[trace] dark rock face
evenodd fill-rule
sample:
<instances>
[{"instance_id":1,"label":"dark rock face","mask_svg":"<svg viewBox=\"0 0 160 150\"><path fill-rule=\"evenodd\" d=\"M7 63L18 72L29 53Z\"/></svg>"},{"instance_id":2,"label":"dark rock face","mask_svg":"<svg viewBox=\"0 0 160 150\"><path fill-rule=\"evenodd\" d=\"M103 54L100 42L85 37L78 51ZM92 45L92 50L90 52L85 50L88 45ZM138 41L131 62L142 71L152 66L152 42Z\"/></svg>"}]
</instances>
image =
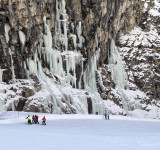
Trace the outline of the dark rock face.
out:
<instances>
[{"instance_id":1,"label":"dark rock face","mask_svg":"<svg viewBox=\"0 0 160 150\"><path fill-rule=\"evenodd\" d=\"M51 31L54 33L55 32L56 12L56 0L46 0L42 1L14 0L15 1L7 0L2 0L0 3L0 25L1 29L4 29L6 24L10 25L9 36L9 42L7 43L5 38L5 34L4 30L0 30L0 49L1 53L0 60L0 67L8 70L4 72L3 81L8 81L12 78L11 67L11 57L9 53L9 48L12 48L13 54L13 62L16 78L22 79L26 78L26 73L24 68L23 63L27 58L32 56L35 52L39 44L39 38L41 33L44 33L43 17L46 16L48 21L50 22ZM82 34L85 40L83 46L79 49L85 57L89 58L93 55L92 53L97 50L96 41L96 37L98 41L98 46L101 50L100 59L98 65L100 65L107 62L108 47L109 43L109 39L116 38L118 31L124 29L131 28L139 22L140 12L140 3L138 0L134 1L120 1L114 0L114 1L90 0L86 0L82 1L78 0L74 1L70 1L66 0L66 10L69 17L69 27L73 22L76 26L81 20L82 24ZM25 35L25 42L23 46L19 35L19 31L22 31ZM76 31L72 31L72 29L68 27L68 34L78 32ZM69 50L73 50L73 46L71 46ZM72 42L69 38L69 43L73 43ZM59 45L60 50L61 49L62 45ZM57 1L57 3L61 1Z\"/></svg>"},{"instance_id":2,"label":"dark rock face","mask_svg":"<svg viewBox=\"0 0 160 150\"><path fill-rule=\"evenodd\" d=\"M17 111L22 111L25 105L25 101L26 103L27 99L20 99L16 108Z\"/></svg>"},{"instance_id":3,"label":"dark rock face","mask_svg":"<svg viewBox=\"0 0 160 150\"><path fill-rule=\"evenodd\" d=\"M153 99L157 101L160 99L160 94L159 96L160 90L159 86L160 80L159 82L160 76L159 77L160 72L159 63L160 63L159 58L160 49L159 51L160 41L160 36L159 38L160 31L160 27L158 26L160 23L160 16L155 14L157 13L151 14L151 9L155 10L156 5L155 7L154 1L147 2L147 3L144 1L148 6L144 12L143 10L139 24L139 25L143 31L140 31L138 35L135 33L136 37L131 40L129 39L125 39L129 41L130 41L130 45L128 41L125 44L125 40L120 39L117 43L120 48L119 49L123 56L123 58L126 63L127 69L126 69L129 73L129 78L130 82L136 84L138 88L146 93L146 95L150 97L150 103ZM140 39L139 37L142 36L142 33L144 38ZM134 42L138 39L139 43ZM154 36L154 40L152 40L153 38ZM124 49L128 49L127 51ZM122 49L124 50L122 53ZM133 54L132 56L129 54Z\"/></svg>"}]
</instances>

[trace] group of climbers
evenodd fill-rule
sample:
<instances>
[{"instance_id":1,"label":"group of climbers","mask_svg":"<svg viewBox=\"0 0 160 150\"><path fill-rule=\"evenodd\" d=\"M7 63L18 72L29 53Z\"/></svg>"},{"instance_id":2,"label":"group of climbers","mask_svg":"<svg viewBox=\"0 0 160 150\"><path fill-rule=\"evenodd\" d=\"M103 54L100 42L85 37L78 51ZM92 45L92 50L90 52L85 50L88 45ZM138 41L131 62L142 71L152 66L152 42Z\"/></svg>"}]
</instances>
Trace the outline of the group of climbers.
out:
<instances>
[{"instance_id":1,"label":"group of climbers","mask_svg":"<svg viewBox=\"0 0 160 150\"><path fill-rule=\"evenodd\" d=\"M39 124L38 118L40 118L36 115L33 115L31 119L31 116L29 114L28 117L25 119L28 119L28 124ZM45 115L42 119L42 125L46 125L46 120Z\"/></svg>"},{"instance_id":2,"label":"group of climbers","mask_svg":"<svg viewBox=\"0 0 160 150\"><path fill-rule=\"evenodd\" d=\"M32 125L34 123L35 124L39 124L38 117L37 115L33 115L32 118Z\"/></svg>"},{"instance_id":3,"label":"group of climbers","mask_svg":"<svg viewBox=\"0 0 160 150\"><path fill-rule=\"evenodd\" d=\"M25 119L28 119L28 124L39 124L38 118L40 118L36 115L33 115L31 119L30 115L27 115L29 116ZM107 110L105 108L104 118L107 120L109 120L109 112L105 111ZM42 119L42 125L46 125L46 120L45 115Z\"/></svg>"}]
</instances>

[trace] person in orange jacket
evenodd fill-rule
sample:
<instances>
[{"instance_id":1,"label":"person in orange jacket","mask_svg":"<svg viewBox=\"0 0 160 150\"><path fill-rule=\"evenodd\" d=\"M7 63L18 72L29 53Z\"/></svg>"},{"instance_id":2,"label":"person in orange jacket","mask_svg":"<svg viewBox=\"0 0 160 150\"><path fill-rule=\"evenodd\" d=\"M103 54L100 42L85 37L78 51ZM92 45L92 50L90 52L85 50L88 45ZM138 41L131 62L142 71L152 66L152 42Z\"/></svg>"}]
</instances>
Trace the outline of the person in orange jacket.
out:
<instances>
[{"instance_id":1,"label":"person in orange jacket","mask_svg":"<svg viewBox=\"0 0 160 150\"><path fill-rule=\"evenodd\" d=\"M46 125L46 120L45 115L42 119L42 125Z\"/></svg>"}]
</instances>

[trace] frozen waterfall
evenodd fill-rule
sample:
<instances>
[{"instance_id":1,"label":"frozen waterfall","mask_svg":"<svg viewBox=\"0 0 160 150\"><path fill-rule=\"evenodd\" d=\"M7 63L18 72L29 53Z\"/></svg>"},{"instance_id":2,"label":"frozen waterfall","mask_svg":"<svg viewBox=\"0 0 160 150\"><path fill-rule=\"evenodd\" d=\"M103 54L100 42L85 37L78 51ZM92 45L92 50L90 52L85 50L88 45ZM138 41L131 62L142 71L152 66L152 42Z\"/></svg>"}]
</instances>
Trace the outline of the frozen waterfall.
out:
<instances>
[{"instance_id":1,"label":"frozen waterfall","mask_svg":"<svg viewBox=\"0 0 160 150\"><path fill-rule=\"evenodd\" d=\"M65 99L63 91L60 89L64 87L68 87L74 90L81 91L84 91L76 88L81 88L81 85L84 81L85 87L84 94L79 96L80 102L84 105L85 109L84 110L80 110L77 112L86 112L87 108L87 105L92 105L92 113L103 114L103 101L97 91L96 80L95 72L97 71L97 63L96 63L99 58L99 54L100 50L98 47L98 39L96 40L97 49L89 61L86 68L84 68L83 63L85 59L79 50L81 49L85 40L82 35L83 31L83 25L81 21L78 21L77 24L72 23L73 33L68 32L69 17L66 10L66 0L56 0L56 11L55 28L54 32L50 32L54 30L51 29L50 22L46 16L43 17L44 31L40 33L39 40L39 44L34 54L30 57L25 60L23 65L29 80L31 75L36 75L39 79L42 86L42 90L45 90L49 95L46 101L52 100L53 104L52 113L61 113L60 106L62 99ZM25 33L20 30L18 32L20 42L23 49L26 42L27 37L26 37ZM9 51L11 59L12 78L15 79L15 74L14 70L12 54L15 51L11 48ZM5 27L6 35L6 41L9 41L9 33L10 27L6 23ZM71 50L68 49L68 41L71 39L73 42L73 49ZM73 98L73 95L67 97L69 106ZM75 103L74 107L77 108L79 107L77 101L71 103ZM0 76L2 80L3 71L0 69ZM57 79L59 84L54 83ZM48 77L47 75L51 75L53 78ZM88 102L88 97L91 102ZM77 77L79 78L77 83ZM78 70L76 67L79 66ZM78 76L76 73L79 72Z\"/></svg>"},{"instance_id":2,"label":"frozen waterfall","mask_svg":"<svg viewBox=\"0 0 160 150\"><path fill-rule=\"evenodd\" d=\"M87 67L84 73L84 86L86 90L90 92L92 96L92 100L93 114L96 114L97 111L99 114L103 114L104 112L103 101L99 94L97 90L96 79L95 72L96 74L97 68L97 60L99 59L99 55L100 49L96 50L98 51L95 51L93 55L90 59Z\"/></svg>"},{"instance_id":3,"label":"frozen waterfall","mask_svg":"<svg viewBox=\"0 0 160 150\"><path fill-rule=\"evenodd\" d=\"M109 67L111 71L112 75L112 78L116 84L118 86L122 88L126 88L127 86L127 75L125 71L124 65L123 64L122 59L120 55L113 39L112 39L110 47L109 65Z\"/></svg>"},{"instance_id":4,"label":"frozen waterfall","mask_svg":"<svg viewBox=\"0 0 160 150\"><path fill-rule=\"evenodd\" d=\"M127 112L128 110L127 99L124 92L122 91L127 88L127 75L125 71L125 69L123 64L122 59L120 55L113 39L112 38L110 47L109 64L109 70L111 71L111 75L113 80L116 84L116 87L119 92L121 96L122 101L124 110Z\"/></svg>"}]
</instances>

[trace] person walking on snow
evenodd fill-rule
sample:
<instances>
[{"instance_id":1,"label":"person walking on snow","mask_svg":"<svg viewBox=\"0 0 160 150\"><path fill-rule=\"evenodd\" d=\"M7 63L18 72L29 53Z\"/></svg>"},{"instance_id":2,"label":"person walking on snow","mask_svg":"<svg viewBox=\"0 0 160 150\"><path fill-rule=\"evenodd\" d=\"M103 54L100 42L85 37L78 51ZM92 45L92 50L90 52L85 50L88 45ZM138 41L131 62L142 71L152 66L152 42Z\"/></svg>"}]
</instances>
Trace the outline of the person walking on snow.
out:
<instances>
[{"instance_id":1,"label":"person walking on snow","mask_svg":"<svg viewBox=\"0 0 160 150\"><path fill-rule=\"evenodd\" d=\"M28 124L33 124L31 122L31 118L29 114L28 117L25 119L28 119Z\"/></svg>"},{"instance_id":2,"label":"person walking on snow","mask_svg":"<svg viewBox=\"0 0 160 150\"><path fill-rule=\"evenodd\" d=\"M32 117L32 123L36 123L36 119L34 115Z\"/></svg>"},{"instance_id":3,"label":"person walking on snow","mask_svg":"<svg viewBox=\"0 0 160 150\"><path fill-rule=\"evenodd\" d=\"M107 109L105 107L105 111L104 116L105 120L107 120Z\"/></svg>"},{"instance_id":4,"label":"person walking on snow","mask_svg":"<svg viewBox=\"0 0 160 150\"><path fill-rule=\"evenodd\" d=\"M108 113L108 121L109 119L109 111Z\"/></svg>"},{"instance_id":5,"label":"person walking on snow","mask_svg":"<svg viewBox=\"0 0 160 150\"><path fill-rule=\"evenodd\" d=\"M38 116L35 116L36 123L40 124L39 123L38 120Z\"/></svg>"},{"instance_id":6,"label":"person walking on snow","mask_svg":"<svg viewBox=\"0 0 160 150\"><path fill-rule=\"evenodd\" d=\"M46 125L46 122L45 124L46 120L45 115L42 119L42 125Z\"/></svg>"},{"instance_id":7,"label":"person walking on snow","mask_svg":"<svg viewBox=\"0 0 160 150\"><path fill-rule=\"evenodd\" d=\"M107 113L105 113L104 116L107 121Z\"/></svg>"}]
</instances>

